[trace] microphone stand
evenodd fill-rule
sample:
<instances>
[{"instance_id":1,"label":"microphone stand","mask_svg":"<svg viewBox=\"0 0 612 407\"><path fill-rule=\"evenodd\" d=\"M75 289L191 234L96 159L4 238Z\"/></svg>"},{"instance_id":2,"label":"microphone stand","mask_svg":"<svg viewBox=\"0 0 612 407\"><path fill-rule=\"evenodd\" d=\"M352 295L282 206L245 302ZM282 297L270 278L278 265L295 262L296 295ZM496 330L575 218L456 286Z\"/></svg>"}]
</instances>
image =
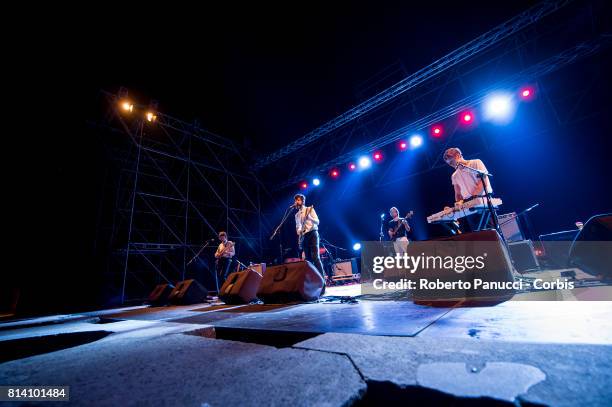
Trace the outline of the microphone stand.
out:
<instances>
[{"instance_id":1,"label":"microphone stand","mask_svg":"<svg viewBox=\"0 0 612 407\"><path fill-rule=\"evenodd\" d=\"M499 223L498 219L497 214L493 207L491 194L489 192L484 178L493 177L493 175L484 171L469 167L463 164L459 163L457 165L472 171L480 178L482 183L485 194L485 198L487 203L488 210L490 213L494 228L499 234L503 241L505 242Z\"/></svg>"},{"instance_id":2,"label":"microphone stand","mask_svg":"<svg viewBox=\"0 0 612 407\"><path fill-rule=\"evenodd\" d=\"M269 240L273 240L279 233L280 229L288 218L290 212L288 211L293 208L294 208L294 205L291 205L290 207L286 209L281 221L275 229L269 239ZM282 264L284 260L283 256L284 256L283 246L282 241L282 239L279 239L280 260L280 264Z\"/></svg>"},{"instance_id":3,"label":"microphone stand","mask_svg":"<svg viewBox=\"0 0 612 407\"><path fill-rule=\"evenodd\" d=\"M335 250L334 263L335 261L335 260L338 256L337 250L346 251L347 251L347 249L337 246L331 243L325 239L322 239L321 242L325 245L329 246Z\"/></svg>"},{"instance_id":4,"label":"microphone stand","mask_svg":"<svg viewBox=\"0 0 612 407\"><path fill-rule=\"evenodd\" d=\"M379 241L383 241L384 238L383 227L385 215L384 212L380 217L380 226Z\"/></svg>"},{"instance_id":5,"label":"microphone stand","mask_svg":"<svg viewBox=\"0 0 612 407\"><path fill-rule=\"evenodd\" d=\"M207 248L210 244L210 243L214 242L215 239L210 239L205 242L205 243L195 255L195 256L192 257L186 265L187 266L188 266L197 258L198 258L205 248Z\"/></svg>"},{"instance_id":6,"label":"microphone stand","mask_svg":"<svg viewBox=\"0 0 612 407\"><path fill-rule=\"evenodd\" d=\"M205 243L195 255L189 261L186 265L187 268L194 260L200 256L200 255L204 250L206 248L213 242L216 240L214 238L206 241ZM216 266L213 272L215 276L215 285L217 289L217 293L219 292L218 277L217 273L216 268Z\"/></svg>"},{"instance_id":7,"label":"microphone stand","mask_svg":"<svg viewBox=\"0 0 612 407\"><path fill-rule=\"evenodd\" d=\"M526 215L527 215L527 213L539 206L539 202L530 207L518 213L506 220L500 224L500 227L511 221L515 219L519 219L523 214L524 216L525 224L527 227L529 236L525 236L528 238L533 238L533 232L529 220Z\"/></svg>"}]
</instances>

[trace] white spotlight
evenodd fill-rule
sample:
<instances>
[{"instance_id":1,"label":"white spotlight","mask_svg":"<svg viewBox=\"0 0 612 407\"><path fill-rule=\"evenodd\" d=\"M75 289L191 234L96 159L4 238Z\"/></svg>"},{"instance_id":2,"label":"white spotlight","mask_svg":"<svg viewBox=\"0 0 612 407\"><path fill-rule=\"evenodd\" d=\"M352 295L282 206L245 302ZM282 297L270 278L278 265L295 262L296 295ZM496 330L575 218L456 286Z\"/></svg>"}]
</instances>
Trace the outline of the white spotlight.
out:
<instances>
[{"instance_id":1,"label":"white spotlight","mask_svg":"<svg viewBox=\"0 0 612 407\"><path fill-rule=\"evenodd\" d=\"M363 169L369 168L371 165L371 160L370 158L366 156L361 156L363 157L359 158L358 163L360 168Z\"/></svg>"},{"instance_id":2,"label":"white spotlight","mask_svg":"<svg viewBox=\"0 0 612 407\"><path fill-rule=\"evenodd\" d=\"M490 95L485 99L483 109L484 107L483 118L486 120L500 124L505 124L512 120L516 109L516 105L512 94L499 92L501 93L495 93Z\"/></svg>"}]
</instances>

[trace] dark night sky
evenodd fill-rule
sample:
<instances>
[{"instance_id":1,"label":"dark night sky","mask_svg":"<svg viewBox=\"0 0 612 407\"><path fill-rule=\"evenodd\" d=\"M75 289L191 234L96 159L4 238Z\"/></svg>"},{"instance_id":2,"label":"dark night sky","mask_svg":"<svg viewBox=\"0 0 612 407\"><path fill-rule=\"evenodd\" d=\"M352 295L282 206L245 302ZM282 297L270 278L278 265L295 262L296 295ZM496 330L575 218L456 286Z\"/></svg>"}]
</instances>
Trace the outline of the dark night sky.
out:
<instances>
[{"instance_id":1,"label":"dark night sky","mask_svg":"<svg viewBox=\"0 0 612 407\"><path fill-rule=\"evenodd\" d=\"M76 65L86 74L83 83L92 96L100 88L114 90L121 84L131 90L135 98L143 103L156 98L162 111L187 120L198 118L205 128L240 141L250 138L254 148L264 152L287 143L348 109L360 101L355 94L359 84L393 63L401 62L408 73L413 72L528 7L533 1L515 1L502 3L482 2L449 4L438 2L418 3L400 2L314 6L310 4L284 6L228 6L223 9L204 10L195 15L176 13L151 19L144 17L124 18L87 27L87 32L95 34L89 43L79 50Z\"/></svg>"}]
</instances>

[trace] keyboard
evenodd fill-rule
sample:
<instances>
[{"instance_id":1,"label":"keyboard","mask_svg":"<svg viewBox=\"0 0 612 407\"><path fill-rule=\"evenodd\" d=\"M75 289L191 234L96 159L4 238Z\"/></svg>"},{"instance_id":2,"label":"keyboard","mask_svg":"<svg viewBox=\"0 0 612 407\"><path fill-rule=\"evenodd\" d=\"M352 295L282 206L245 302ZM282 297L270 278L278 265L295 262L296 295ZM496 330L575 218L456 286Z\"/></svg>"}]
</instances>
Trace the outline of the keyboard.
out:
<instances>
[{"instance_id":1,"label":"keyboard","mask_svg":"<svg viewBox=\"0 0 612 407\"><path fill-rule=\"evenodd\" d=\"M476 213L480 213L487 208L487 202L485 198L475 198L458 206L449 208L433 214L427 217L427 223L433 223L452 222L459 219ZM504 202L499 198L492 198L491 201L494 208L499 207Z\"/></svg>"}]
</instances>

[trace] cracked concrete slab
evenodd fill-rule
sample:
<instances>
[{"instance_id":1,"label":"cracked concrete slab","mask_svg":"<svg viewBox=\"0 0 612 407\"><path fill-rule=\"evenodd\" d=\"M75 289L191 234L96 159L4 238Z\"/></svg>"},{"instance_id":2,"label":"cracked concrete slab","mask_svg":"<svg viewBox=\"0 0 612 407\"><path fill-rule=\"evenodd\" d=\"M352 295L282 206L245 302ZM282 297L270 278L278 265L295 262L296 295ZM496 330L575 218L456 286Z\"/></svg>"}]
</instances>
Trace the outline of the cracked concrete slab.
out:
<instances>
[{"instance_id":1,"label":"cracked concrete slab","mask_svg":"<svg viewBox=\"0 0 612 407\"><path fill-rule=\"evenodd\" d=\"M536 403L559 406L592 405L609 406L612 401L612 389L609 385L612 381L612 346L594 345L579 345L539 344L436 337L377 337L362 335L329 333L295 344L298 348L348 354L367 381L390 382L401 387L420 386L465 397L487 396L502 400L516 399ZM538 375L535 368L545 375L545 380L537 381ZM511 364L501 369L493 363ZM459 365L466 374L456 374ZM498 367L488 371L486 365ZM454 364L450 370L445 364ZM507 393L511 388L514 394Z\"/></svg>"},{"instance_id":2,"label":"cracked concrete slab","mask_svg":"<svg viewBox=\"0 0 612 407\"><path fill-rule=\"evenodd\" d=\"M202 406L205 402L210 406L234 406L255 405L278 406L333 406L344 405L359 397L365 391L366 385L348 358L337 354L290 348L278 349L268 346L204 338L185 334L174 334L152 337L133 336L118 334L81 346L0 364L0 385L70 385L71 402L78 405L115 406L143 405L160 406Z\"/></svg>"},{"instance_id":3,"label":"cracked concrete slab","mask_svg":"<svg viewBox=\"0 0 612 407\"><path fill-rule=\"evenodd\" d=\"M612 302L602 301L569 301L565 302L551 301L511 301L491 307L456 308L447 313L419 334L420 337L444 337L471 338L523 342L534 342L568 344L612 344Z\"/></svg>"}]
</instances>

